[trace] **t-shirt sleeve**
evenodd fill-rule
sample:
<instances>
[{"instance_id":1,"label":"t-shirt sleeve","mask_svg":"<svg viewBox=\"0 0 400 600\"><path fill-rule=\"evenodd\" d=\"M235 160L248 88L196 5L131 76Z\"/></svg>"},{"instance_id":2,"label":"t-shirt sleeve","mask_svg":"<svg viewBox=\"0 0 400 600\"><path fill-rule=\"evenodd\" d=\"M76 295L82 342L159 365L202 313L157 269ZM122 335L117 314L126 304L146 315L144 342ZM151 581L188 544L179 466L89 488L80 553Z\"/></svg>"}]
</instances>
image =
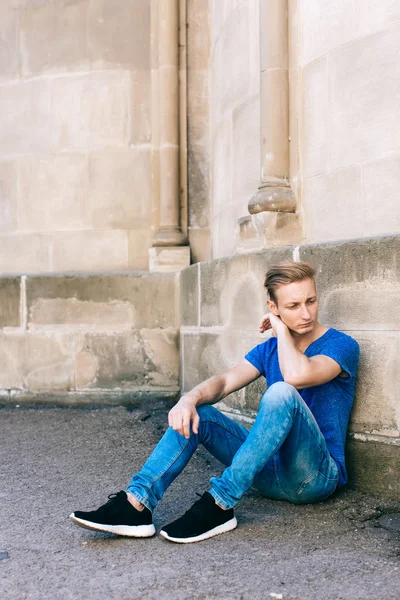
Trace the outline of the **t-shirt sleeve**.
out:
<instances>
[{"instance_id":1,"label":"t-shirt sleeve","mask_svg":"<svg viewBox=\"0 0 400 600\"><path fill-rule=\"evenodd\" d=\"M320 354L328 356L337 362L343 371L344 371L353 379L356 375L360 351L358 342L349 336L344 334L345 335L336 337L323 347L319 353Z\"/></svg>"},{"instance_id":2,"label":"t-shirt sleeve","mask_svg":"<svg viewBox=\"0 0 400 600\"><path fill-rule=\"evenodd\" d=\"M258 345L251 350L246 354L244 358L249 362L265 377L266 373L265 372L265 360L267 345L268 341Z\"/></svg>"}]
</instances>

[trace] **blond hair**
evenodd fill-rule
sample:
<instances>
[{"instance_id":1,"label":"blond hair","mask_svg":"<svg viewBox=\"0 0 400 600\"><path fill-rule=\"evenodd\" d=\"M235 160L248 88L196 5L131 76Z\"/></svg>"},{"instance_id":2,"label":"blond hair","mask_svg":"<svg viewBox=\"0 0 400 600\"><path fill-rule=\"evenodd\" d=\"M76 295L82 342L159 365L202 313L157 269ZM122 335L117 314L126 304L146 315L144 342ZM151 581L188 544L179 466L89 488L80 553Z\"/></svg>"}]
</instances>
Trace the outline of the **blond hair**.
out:
<instances>
[{"instance_id":1,"label":"blond hair","mask_svg":"<svg viewBox=\"0 0 400 600\"><path fill-rule=\"evenodd\" d=\"M289 260L287 260L270 267L266 273L264 285L267 290L270 300L277 304L276 295L276 291L279 286L308 279L314 280L315 276L315 269L311 264L303 262L296 262Z\"/></svg>"}]
</instances>

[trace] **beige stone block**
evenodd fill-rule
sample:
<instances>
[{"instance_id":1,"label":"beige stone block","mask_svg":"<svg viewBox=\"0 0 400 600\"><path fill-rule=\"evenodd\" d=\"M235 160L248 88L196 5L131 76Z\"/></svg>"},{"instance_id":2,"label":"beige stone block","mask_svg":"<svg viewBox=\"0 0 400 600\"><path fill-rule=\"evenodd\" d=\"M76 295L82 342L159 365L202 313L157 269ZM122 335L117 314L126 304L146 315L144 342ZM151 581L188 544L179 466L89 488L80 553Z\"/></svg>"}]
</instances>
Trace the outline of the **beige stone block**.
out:
<instances>
[{"instance_id":1,"label":"beige stone block","mask_svg":"<svg viewBox=\"0 0 400 600\"><path fill-rule=\"evenodd\" d=\"M16 225L17 190L18 175L17 162L10 160L0 160L0 231L7 232L15 231Z\"/></svg>"},{"instance_id":2,"label":"beige stone block","mask_svg":"<svg viewBox=\"0 0 400 600\"><path fill-rule=\"evenodd\" d=\"M110 4L109 0L90 0L88 14L88 34L89 56L96 67L108 64L126 65L139 70L145 70L150 68L150 4L149 0L114 0Z\"/></svg>"},{"instance_id":3,"label":"beige stone block","mask_svg":"<svg viewBox=\"0 0 400 600\"><path fill-rule=\"evenodd\" d=\"M233 12L221 34L213 55L212 74L213 101L212 114L214 123L218 124L231 108L237 105L248 96L250 60L249 27L247 6L243 5Z\"/></svg>"},{"instance_id":4,"label":"beige stone block","mask_svg":"<svg viewBox=\"0 0 400 600\"><path fill-rule=\"evenodd\" d=\"M228 208L225 213L220 213L214 217L212 224L212 238L213 258L220 258L234 254L235 250L235 220L228 217Z\"/></svg>"},{"instance_id":5,"label":"beige stone block","mask_svg":"<svg viewBox=\"0 0 400 600\"><path fill-rule=\"evenodd\" d=\"M245 102L239 107L233 111L232 120L232 135L233 169L232 194L234 202L243 202L247 214L247 203L259 186L260 178L260 100L258 95Z\"/></svg>"},{"instance_id":6,"label":"beige stone block","mask_svg":"<svg viewBox=\"0 0 400 600\"><path fill-rule=\"evenodd\" d=\"M189 72L193 70L204 69L208 69L210 58L210 36L211 32L209 26L210 4L208 0L189 0L187 3L187 20L188 24L187 35L187 60Z\"/></svg>"},{"instance_id":7,"label":"beige stone block","mask_svg":"<svg viewBox=\"0 0 400 600\"><path fill-rule=\"evenodd\" d=\"M213 142L212 184L213 212L214 216L219 215L222 211L226 211L232 200L232 133L231 118L226 118L216 131Z\"/></svg>"},{"instance_id":8,"label":"beige stone block","mask_svg":"<svg viewBox=\"0 0 400 600\"><path fill-rule=\"evenodd\" d=\"M55 271L88 271L121 270L127 269L128 260L127 237L127 231L113 230L93 231L59 232L48 236L52 254L51 269Z\"/></svg>"},{"instance_id":9,"label":"beige stone block","mask_svg":"<svg viewBox=\"0 0 400 600\"><path fill-rule=\"evenodd\" d=\"M194 263L211 260L212 258L212 239L211 230L207 228L198 229L189 227L188 235L191 251L192 263Z\"/></svg>"},{"instance_id":10,"label":"beige stone block","mask_svg":"<svg viewBox=\"0 0 400 600\"><path fill-rule=\"evenodd\" d=\"M302 125L303 99L303 94L301 86L302 71L298 68L294 68L289 71L289 175L290 185L297 202L297 208L301 207L301 197L302 191L300 177L300 165L306 149L301 146L302 142L300 133Z\"/></svg>"},{"instance_id":11,"label":"beige stone block","mask_svg":"<svg viewBox=\"0 0 400 600\"><path fill-rule=\"evenodd\" d=\"M0 328L9 327L16 327L20 326L20 322L21 280L19 277L0 277Z\"/></svg>"},{"instance_id":12,"label":"beige stone block","mask_svg":"<svg viewBox=\"0 0 400 600\"><path fill-rule=\"evenodd\" d=\"M149 251L152 241L152 232L150 228L146 229L136 229L128 232L128 268L131 270L143 270L147 271L149 268Z\"/></svg>"},{"instance_id":13,"label":"beige stone block","mask_svg":"<svg viewBox=\"0 0 400 600\"><path fill-rule=\"evenodd\" d=\"M400 20L400 7L397 0L362 0L361 7L363 9L358 11L359 34L363 36L375 31L389 26Z\"/></svg>"},{"instance_id":14,"label":"beige stone block","mask_svg":"<svg viewBox=\"0 0 400 600\"><path fill-rule=\"evenodd\" d=\"M20 12L21 52L22 60L22 72L26 75L30 75L48 71L70 70L74 68L87 69L89 65L86 37L87 22L86 17L88 0L55 0L54 2L36 3L26 3Z\"/></svg>"},{"instance_id":15,"label":"beige stone block","mask_svg":"<svg viewBox=\"0 0 400 600\"><path fill-rule=\"evenodd\" d=\"M237 220L237 251L248 251L254 249L268 248L298 244L302 241L303 235L301 219L299 213L267 212L263 212L242 218Z\"/></svg>"},{"instance_id":16,"label":"beige stone block","mask_svg":"<svg viewBox=\"0 0 400 600\"><path fill-rule=\"evenodd\" d=\"M2 3L0 7L0 78L9 79L18 75L19 69L19 59L17 30L18 14L16 7L9 3Z\"/></svg>"},{"instance_id":17,"label":"beige stone block","mask_svg":"<svg viewBox=\"0 0 400 600\"><path fill-rule=\"evenodd\" d=\"M181 271L180 278L180 326L197 326L199 323L199 288L198 284L199 278L199 265L193 265Z\"/></svg>"},{"instance_id":18,"label":"beige stone block","mask_svg":"<svg viewBox=\"0 0 400 600\"><path fill-rule=\"evenodd\" d=\"M396 332L351 332L347 332L360 343L360 363L357 377L356 398L351 417L351 427L353 431L373 432L396 429L400 430L400 406L399 406L397 385L400 375L398 358L400 349L400 335Z\"/></svg>"},{"instance_id":19,"label":"beige stone block","mask_svg":"<svg viewBox=\"0 0 400 600\"><path fill-rule=\"evenodd\" d=\"M38 298L29 308L29 329L48 327L54 328L55 325L69 328L73 325L77 328L109 329L114 330L130 328L134 325L136 318L135 309L131 302L127 300L114 300L113 302L83 301L73 297L71 298Z\"/></svg>"},{"instance_id":20,"label":"beige stone block","mask_svg":"<svg viewBox=\"0 0 400 600\"><path fill-rule=\"evenodd\" d=\"M59 125L56 121L55 115L51 109L51 81L47 79L35 79L37 80L19 81L2 87L0 97L0 114L8 116L0 120L0 153L4 155L43 152L50 152L56 148L60 133Z\"/></svg>"},{"instance_id":21,"label":"beige stone block","mask_svg":"<svg viewBox=\"0 0 400 600\"><path fill-rule=\"evenodd\" d=\"M152 95L151 78L151 72L142 70L132 72L132 94L130 124L130 144L141 144L151 142L151 99Z\"/></svg>"},{"instance_id":22,"label":"beige stone block","mask_svg":"<svg viewBox=\"0 0 400 600\"><path fill-rule=\"evenodd\" d=\"M365 164L361 168L362 178L362 189L363 193L365 210L364 215L364 235L375 235L392 233L396 233L400 231L400 210L399 193L400 171L400 156L396 156L387 159Z\"/></svg>"},{"instance_id":23,"label":"beige stone block","mask_svg":"<svg viewBox=\"0 0 400 600\"><path fill-rule=\"evenodd\" d=\"M64 275L66 274L28 277L26 281L27 310L29 318L28 325L52 324L57 325L64 323L76 325L83 322L94 323L95 319L89 316L91 312L97 313L103 319L105 308L116 307L115 315L128 319L126 326L145 329L177 327L179 323L178 310L179 277L174 274L148 273L132 273L132 272L109 274L103 272L97 275ZM63 301L52 314L44 311L38 312L33 308L50 301ZM113 318L114 325L119 320ZM42 320L36 321L39 314Z\"/></svg>"},{"instance_id":24,"label":"beige stone block","mask_svg":"<svg viewBox=\"0 0 400 600\"><path fill-rule=\"evenodd\" d=\"M260 0L247 0L249 20L249 60L250 64L249 69L249 95L260 94L260 74L261 70L260 59Z\"/></svg>"},{"instance_id":25,"label":"beige stone block","mask_svg":"<svg viewBox=\"0 0 400 600\"><path fill-rule=\"evenodd\" d=\"M149 268L150 272L165 272L163 273L180 271L190 265L190 246L173 247L162 246L149 248Z\"/></svg>"},{"instance_id":26,"label":"beige stone block","mask_svg":"<svg viewBox=\"0 0 400 600\"><path fill-rule=\"evenodd\" d=\"M356 1L350 0L337 0L334 2L324 3L319 0L308 0L300 3L302 31L301 37L302 41L301 60L303 65L307 64L319 57L330 52L336 48L343 45L357 37L358 33L359 14L364 11L364 4L360 11Z\"/></svg>"},{"instance_id":27,"label":"beige stone block","mask_svg":"<svg viewBox=\"0 0 400 600\"><path fill-rule=\"evenodd\" d=\"M82 337L78 344L76 371L78 389L93 388L121 389L141 387L143 390L155 388L177 389L177 367L179 360L179 353L177 345L177 334L175 330L152 331L148 330L144 330L112 335L89 333Z\"/></svg>"},{"instance_id":28,"label":"beige stone block","mask_svg":"<svg viewBox=\"0 0 400 600\"><path fill-rule=\"evenodd\" d=\"M94 228L128 229L143 228L151 223L151 162L150 149L132 149L116 150L112 149L91 153L89 157L89 181L88 210L91 223Z\"/></svg>"},{"instance_id":29,"label":"beige stone block","mask_svg":"<svg viewBox=\"0 0 400 600\"><path fill-rule=\"evenodd\" d=\"M361 236L363 227L362 221L363 217L363 210L361 192L360 168L356 166L313 178L304 181L304 197L303 202L304 210L303 214L306 240L311 242L351 238Z\"/></svg>"},{"instance_id":30,"label":"beige stone block","mask_svg":"<svg viewBox=\"0 0 400 600\"><path fill-rule=\"evenodd\" d=\"M81 229L88 226L86 200L88 188L88 160L86 154L72 154L50 155L41 154L21 157L19 164L18 221L18 230L25 231L53 231L69 229Z\"/></svg>"},{"instance_id":31,"label":"beige stone block","mask_svg":"<svg viewBox=\"0 0 400 600\"><path fill-rule=\"evenodd\" d=\"M329 168L330 143L326 143L330 138L330 127L331 111L329 91L328 64L328 58L324 57L306 66L303 70L302 75L303 99L302 140L303 169L304 177L308 178L326 172ZM340 143L344 144L345 140L343 138Z\"/></svg>"},{"instance_id":32,"label":"beige stone block","mask_svg":"<svg viewBox=\"0 0 400 600\"><path fill-rule=\"evenodd\" d=\"M398 106L400 75L397 63L392 57L397 56L399 48L400 24L359 39L344 46L332 55L330 67L330 86L332 97L332 135L330 139L330 165L333 170L346 165L374 160L398 151L400 143L400 122L398 118Z\"/></svg>"},{"instance_id":33,"label":"beige stone block","mask_svg":"<svg viewBox=\"0 0 400 600\"><path fill-rule=\"evenodd\" d=\"M14 234L10 235L4 235L0 236L0 273L4 274L11 273L27 273L48 271L50 268L48 241L42 235L36 234Z\"/></svg>"},{"instance_id":34,"label":"beige stone block","mask_svg":"<svg viewBox=\"0 0 400 600\"><path fill-rule=\"evenodd\" d=\"M23 332L16 334L3 334L1 338L0 351L1 356L0 365L0 388L13 389L11 388L26 389L33 391L58 390L65 390L72 389L74 385L74 341L72 336L52 334L46 335Z\"/></svg>"},{"instance_id":35,"label":"beige stone block","mask_svg":"<svg viewBox=\"0 0 400 600\"><path fill-rule=\"evenodd\" d=\"M187 118L188 134L188 143L189 147L194 144L208 147L210 98L209 83L210 74L207 70L190 71L189 69L187 83L187 106L188 114Z\"/></svg>"},{"instance_id":36,"label":"beige stone block","mask_svg":"<svg viewBox=\"0 0 400 600\"><path fill-rule=\"evenodd\" d=\"M188 190L189 204L188 208L189 226L196 228L204 228L209 226L211 209L210 205L209 150L203 146L191 145L188 154Z\"/></svg>"},{"instance_id":37,"label":"beige stone block","mask_svg":"<svg viewBox=\"0 0 400 600\"><path fill-rule=\"evenodd\" d=\"M61 150L99 148L126 145L128 137L128 117L130 110L131 77L130 73L122 71L102 71L86 74L57 78L52 81L52 115L56 118L59 132L58 139L58 146Z\"/></svg>"}]
</instances>

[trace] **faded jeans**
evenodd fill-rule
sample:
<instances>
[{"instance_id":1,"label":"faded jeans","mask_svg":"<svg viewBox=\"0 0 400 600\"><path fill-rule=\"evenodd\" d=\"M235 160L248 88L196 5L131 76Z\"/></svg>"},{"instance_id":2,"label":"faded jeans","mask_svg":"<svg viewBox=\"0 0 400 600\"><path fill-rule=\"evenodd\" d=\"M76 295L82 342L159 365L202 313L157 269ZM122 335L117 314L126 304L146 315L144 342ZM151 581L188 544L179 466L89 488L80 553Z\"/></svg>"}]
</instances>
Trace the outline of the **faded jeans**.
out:
<instances>
[{"instance_id":1,"label":"faded jeans","mask_svg":"<svg viewBox=\"0 0 400 600\"><path fill-rule=\"evenodd\" d=\"M127 489L143 504L153 511L167 488L186 466L199 444L203 445L209 452L226 466L220 477L214 477L210 480L211 486L209 492L223 508L228 509L236 505L247 490L253 486L268 498L286 500L297 504L319 502L331 495L337 486L339 475L336 463L330 455L324 438L311 412L296 389L283 381L270 386L262 397L256 419L250 431L223 414L213 406L205 405L198 407L200 421L198 435L191 432L189 440L169 427L140 472L134 475Z\"/></svg>"}]
</instances>

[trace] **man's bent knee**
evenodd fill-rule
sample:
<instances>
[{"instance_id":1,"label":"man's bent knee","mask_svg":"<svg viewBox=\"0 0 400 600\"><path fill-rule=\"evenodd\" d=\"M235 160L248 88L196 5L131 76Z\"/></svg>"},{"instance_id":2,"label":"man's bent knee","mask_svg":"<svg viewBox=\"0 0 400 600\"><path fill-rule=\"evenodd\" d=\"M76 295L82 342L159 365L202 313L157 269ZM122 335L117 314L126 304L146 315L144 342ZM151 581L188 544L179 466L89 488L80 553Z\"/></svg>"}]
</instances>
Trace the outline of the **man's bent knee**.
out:
<instances>
[{"instance_id":1,"label":"man's bent knee","mask_svg":"<svg viewBox=\"0 0 400 600\"><path fill-rule=\"evenodd\" d=\"M275 404L276 406L280 406L283 404L293 404L293 401L298 399L299 394L295 387L285 382L277 382L268 387L261 400L261 404L266 404L270 407Z\"/></svg>"}]
</instances>

